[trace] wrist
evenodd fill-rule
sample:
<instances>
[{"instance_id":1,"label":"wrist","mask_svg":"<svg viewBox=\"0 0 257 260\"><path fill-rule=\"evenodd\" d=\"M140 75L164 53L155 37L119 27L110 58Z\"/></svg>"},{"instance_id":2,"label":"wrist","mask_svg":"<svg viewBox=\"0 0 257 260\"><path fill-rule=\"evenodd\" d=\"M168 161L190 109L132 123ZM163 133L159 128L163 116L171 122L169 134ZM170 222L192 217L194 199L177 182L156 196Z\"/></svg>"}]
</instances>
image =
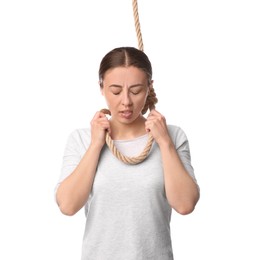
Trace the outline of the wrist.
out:
<instances>
[{"instance_id":1,"label":"wrist","mask_svg":"<svg viewBox=\"0 0 257 260\"><path fill-rule=\"evenodd\" d=\"M172 140L171 139L169 140L165 140L161 142L158 143L159 146L161 150L163 150L176 151L175 145L174 144Z\"/></svg>"}]
</instances>

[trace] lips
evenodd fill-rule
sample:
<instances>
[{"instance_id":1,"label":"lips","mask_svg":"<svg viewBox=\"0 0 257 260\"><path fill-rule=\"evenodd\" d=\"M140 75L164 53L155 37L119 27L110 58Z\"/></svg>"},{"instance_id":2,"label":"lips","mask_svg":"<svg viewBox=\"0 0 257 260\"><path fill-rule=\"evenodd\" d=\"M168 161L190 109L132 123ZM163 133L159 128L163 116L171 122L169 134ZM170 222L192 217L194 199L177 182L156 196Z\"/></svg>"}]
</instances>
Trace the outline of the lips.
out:
<instances>
[{"instance_id":1,"label":"lips","mask_svg":"<svg viewBox=\"0 0 257 260\"><path fill-rule=\"evenodd\" d=\"M120 113L122 117L127 119L131 118L132 114L133 114L131 110L123 110L125 111L121 111Z\"/></svg>"}]
</instances>

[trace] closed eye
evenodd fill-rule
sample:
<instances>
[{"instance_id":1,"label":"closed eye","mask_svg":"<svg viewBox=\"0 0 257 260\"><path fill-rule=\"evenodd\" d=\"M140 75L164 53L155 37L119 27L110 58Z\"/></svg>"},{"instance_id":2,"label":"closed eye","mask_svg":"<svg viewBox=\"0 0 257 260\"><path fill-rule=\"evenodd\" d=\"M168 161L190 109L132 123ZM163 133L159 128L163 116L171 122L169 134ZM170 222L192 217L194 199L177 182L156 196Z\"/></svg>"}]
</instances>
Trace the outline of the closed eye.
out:
<instances>
[{"instance_id":1,"label":"closed eye","mask_svg":"<svg viewBox=\"0 0 257 260\"><path fill-rule=\"evenodd\" d=\"M112 92L113 95L119 95L121 93L119 92Z\"/></svg>"},{"instance_id":2,"label":"closed eye","mask_svg":"<svg viewBox=\"0 0 257 260\"><path fill-rule=\"evenodd\" d=\"M135 95L139 94L141 92L139 91L131 91L132 94Z\"/></svg>"}]
</instances>

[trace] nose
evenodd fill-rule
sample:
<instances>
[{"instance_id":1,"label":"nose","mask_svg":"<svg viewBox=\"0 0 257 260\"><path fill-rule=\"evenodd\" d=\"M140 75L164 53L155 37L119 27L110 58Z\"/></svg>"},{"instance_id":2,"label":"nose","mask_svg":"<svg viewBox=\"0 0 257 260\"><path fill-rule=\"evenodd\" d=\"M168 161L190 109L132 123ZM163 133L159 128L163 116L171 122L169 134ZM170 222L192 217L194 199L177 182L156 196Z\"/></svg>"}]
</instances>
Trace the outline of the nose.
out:
<instances>
[{"instance_id":1,"label":"nose","mask_svg":"<svg viewBox=\"0 0 257 260\"><path fill-rule=\"evenodd\" d=\"M131 104L131 99L129 95L128 91L124 91L122 94L122 105L126 106L130 106Z\"/></svg>"}]
</instances>

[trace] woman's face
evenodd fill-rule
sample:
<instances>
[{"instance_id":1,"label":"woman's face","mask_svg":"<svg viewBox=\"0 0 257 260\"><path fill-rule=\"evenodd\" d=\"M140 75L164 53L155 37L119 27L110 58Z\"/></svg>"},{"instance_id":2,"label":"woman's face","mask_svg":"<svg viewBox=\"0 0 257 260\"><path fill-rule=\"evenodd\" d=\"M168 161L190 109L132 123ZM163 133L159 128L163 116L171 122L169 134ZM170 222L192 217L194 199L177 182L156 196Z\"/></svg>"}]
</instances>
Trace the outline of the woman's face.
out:
<instances>
[{"instance_id":1,"label":"woman's face","mask_svg":"<svg viewBox=\"0 0 257 260\"><path fill-rule=\"evenodd\" d=\"M149 89L148 79L147 78L145 72L135 67L131 66L129 67L118 67L107 71L104 76L103 83L101 91L106 100L109 109L112 115L112 119L122 123L128 124L134 122L140 115L141 117L141 112L144 107L148 93Z\"/></svg>"}]
</instances>

